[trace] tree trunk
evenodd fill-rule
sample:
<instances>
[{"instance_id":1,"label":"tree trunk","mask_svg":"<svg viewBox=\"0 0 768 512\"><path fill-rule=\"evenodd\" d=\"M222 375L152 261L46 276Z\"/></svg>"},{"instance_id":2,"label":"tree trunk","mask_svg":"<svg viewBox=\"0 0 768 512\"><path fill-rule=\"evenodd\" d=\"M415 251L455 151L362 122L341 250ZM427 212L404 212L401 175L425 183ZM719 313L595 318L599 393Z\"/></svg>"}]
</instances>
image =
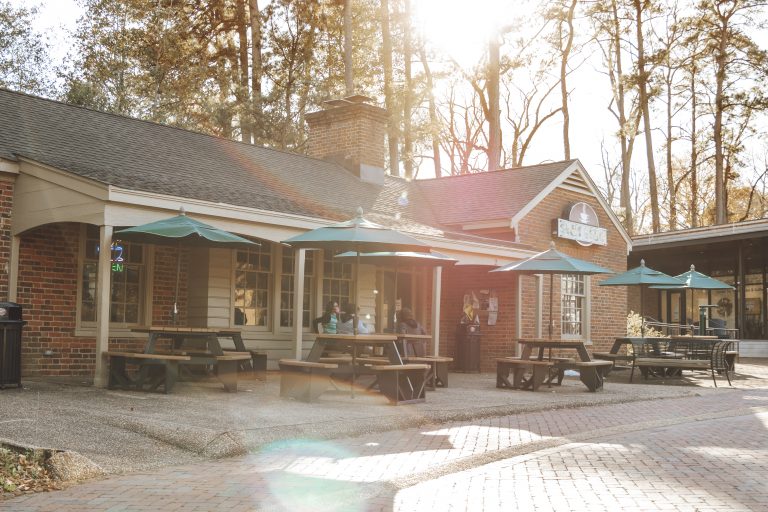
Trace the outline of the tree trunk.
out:
<instances>
[{"instance_id":1,"label":"tree trunk","mask_svg":"<svg viewBox=\"0 0 768 512\"><path fill-rule=\"evenodd\" d=\"M441 173L440 142L439 135L439 124L436 105L433 90L433 78L423 45L420 49L422 64L426 75L429 107L430 131L432 142L434 173L436 178L441 178Z\"/></svg>"},{"instance_id":2,"label":"tree trunk","mask_svg":"<svg viewBox=\"0 0 768 512\"><path fill-rule=\"evenodd\" d=\"M727 55L726 56L728 38L730 14L724 15L718 13L719 29L719 43L716 58L716 82L714 122L713 134L715 149L715 224L723 224L727 222L727 214L725 206L725 182L722 126L724 111L724 84L726 71Z\"/></svg>"},{"instance_id":3,"label":"tree trunk","mask_svg":"<svg viewBox=\"0 0 768 512\"><path fill-rule=\"evenodd\" d=\"M660 219L658 202L657 181L653 150L649 103L647 88L648 77L645 68L644 43L644 36L642 30L642 16L643 8L641 4L641 0L634 0L634 4L636 13L636 31L638 59L638 85L640 106L642 110L648 170L649 184L649 190L651 206L652 220L652 230L655 234L660 231Z\"/></svg>"},{"instance_id":4,"label":"tree trunk","mask_svg":"<svg viewBox=\"0 0 768 512\"><path fill-rule=\"evenodd\" d=\"M411 11L410 6L410 0L405 0L403 17L404 23L404 61L405 81L403 95L403 117L404 162L405 179L413 179L413 151L412 128L412 102L413 92L412 69L412 48L410 20Z\"/></svg>"},{"instance_id":5,"label":"tree trunk","mask_svg":"<svg viewBox=\"0 0 768 512\"><path fill-rule=\"evenodd\" d=\"M569 131L569 117L567 79L567 66L569 55L573 45L574 31L573 21L574 13L577 4L577 0L572 0L568 13L566 21L568 28L567 42L564 49L562 50L560 68L561 107L563 119L563 135L564 157L568 161L571 157Z\"/></svg>"},{"instance_id":6,"label":"tree trunk","mask_svg":"<svg viewBox=\"0 0 768 512\"><path fill-rule=\"evenodd\" d=\"M398 131L399 125L398 121L399 117L396 111L394 98L393 83L392 54L392 45L390 21L389 0L381 0L380 10L382 33L382 56L384 80L384 84L385 106L389 116L387 127L387 132L390 168L390 174L396 176L400 176L399 141Z\"/></svg>"},{"instance_id":7,"label":"tree trunk","mask_svg":"<svg viewBox=\"0 0 768 512\"><path fill-rule=\"evenodd\" d=\"M249 70L248 47L246 12L246 0L237 0L235 14L238 39L238 47L239 69L240 78L237 96L238 100L238 105L239 119L241 131L241 141L248 143L252 143L252 129L251 104L249 88Z\"/></svg>"},{"instance_id":8,"label":"tree trunk","mask_svg":"<svg viewBox=\"0 0 768 512\"><path fill-rule=\"evenodd\" d=\"M666 115L667 119L666 154L667 166L667 184L669 196L669 229L673 231L677 229L677 188L675 183L672 159L672 145L673 141L672 130L673 114L672 101L672 78L668 60L668 73L666 86L667 100L667 111ZM668 57L670 52L667 52Z\"/></svg>"},{"instance_id":9,"label":"tree trunk","mask_svg":"<svg viewBox=\"0 0 768 512\"><path fill-rule=\"evenodd\" d=\"M352 27L352 0L345 0L343 10L344 38L344 57L345 79L345 85L346 93L349 97L354 94L353 56L352 37L353 32Z\"/></svg>"},{"instance_id":10,"label":"tree trunk","mask_svg":"<svg viewBox=\"0 0 768 512\"><path fill-rule=\"evenodd\" d=\"M261 20L258 3L258 0L249 0L250 31L251 33L251 107L252 127L251 131L255 142L260 142L264 136L264 131L262 127L263 120L262 101L262 77L263 73L262 64L262 43Z\"/></svg>"},{"instance_id":11,"label":"tree trunk","mask_svg":"<svg viewBox=\"0 0 768 512\"><path fill-rule=\"evenodd\" d=\"M488 140L488 171L494 171L499 168L501 151L500 105L500 43L501 35L497 32L492 33L488 44L489 58L487 74L488 106L488 123L489 127Z\"/></svg>"},{"instance_id":12,"label":"tree trunk","mask_svg":"<svg viewBox=\"0 0 768 512\"><path fill-rule=\"evenodd\" d=\"M699 223L698 216L699 199L698 194L697 162L698 158L697 137L697 128L696 124L697 118L697 111L696 78L696 68L694 63L690 75L691 99L691 142L690 165L690 191L691 227L697 227Z\"/></svg>"},{"instance_id":13,"label":"tree trunk","mask_svg":"<svg viewBox=\"0 0 768 512\"><path fill-rule=\"evenodd\" d=\"M634 231L633 212L630 197L631 152L628 148L627 133L627 121L625 111L625 94L623 82L623 74L621 52L620 25L617 6L615 0L611 2L613 29L612 38L615 51L615 62L617 78L616 88L617 92L616 97L620 129L619 133L621 152L622 170L620 190L620 205L624 210L625 215L624 220L625 228L630 236Z\"/></svg>"}]
</instances>

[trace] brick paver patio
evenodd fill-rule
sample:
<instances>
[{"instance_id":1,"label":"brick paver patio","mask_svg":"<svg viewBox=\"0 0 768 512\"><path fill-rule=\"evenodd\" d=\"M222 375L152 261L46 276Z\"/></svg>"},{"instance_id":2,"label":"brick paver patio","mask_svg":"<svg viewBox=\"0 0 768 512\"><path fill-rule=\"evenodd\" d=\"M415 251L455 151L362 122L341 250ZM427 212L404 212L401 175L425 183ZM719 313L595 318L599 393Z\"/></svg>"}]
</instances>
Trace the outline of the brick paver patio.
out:
<instances>
[{"instance_id":1,"label":"brick paver patio","mask_svg":"<svg viewBox=\"0 0 768 512\"><path fill-rule=\"evenodd\" d=\"M1 511L282 510L524 510L759 510L768 510L768 389L727 389L703 396L538 412L379 433L328 441L297 440L274 443L248 456L162 469L84 483L56 492L25 496L0 503Z\"/></svg>"}]
</instances>

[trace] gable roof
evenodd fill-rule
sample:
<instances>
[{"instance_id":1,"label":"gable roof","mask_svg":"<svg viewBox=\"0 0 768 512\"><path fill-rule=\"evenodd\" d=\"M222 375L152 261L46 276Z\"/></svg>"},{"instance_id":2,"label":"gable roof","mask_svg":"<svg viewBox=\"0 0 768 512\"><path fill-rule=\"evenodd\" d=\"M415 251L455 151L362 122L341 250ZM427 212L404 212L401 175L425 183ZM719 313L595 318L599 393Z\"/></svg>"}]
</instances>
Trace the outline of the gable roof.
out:
<instances>
[{"instance_id":1,"label":"gable roof","mask_svg":"<svg viewBox=\"0 0 768 512\"><path fill-rule=\"evenodd\" d=\"M483 220L500 219L511 220L543 190L566 170L576 160L570 160L510 169L418 181L419 186L429 198L433 206L433 211L439 222L446 225L460 225Z\"/></svg>"},{"instance_id":2,"label":"gable roof","mask_svg":"<svg viewBox=\"0 0 768 512\"><path fill-rule=\"evenodd\" d=\"M129 190L336 221L351 218L358 207L362 207L368 216L379 223L435 239L480 244L525 251L530 249L527 245L490 239L465 233L445 231L435 217L424 193L414 182L386 175L382 186L363 181L338 164L301 155L253 145L114 114L106 113L12 91L0 89L0 158L12 160L24 159L67 172L103 185Z\"/></svg>"},{"instance_id":3,"label":"gable roof","mask_svg":"<svg viewBox=\"0 0 768 512\"><path fill-rule=\"evenodd\" d=\"M600 204L629 248L632 244L631 239L595 184L577 158L564 161L444 178L418 181L419 185L432 204L438 221L449 226L476 225L493 220L502 221L509 226L514 226L557 187L593 196Z\"/></svg>"}]
</instances>

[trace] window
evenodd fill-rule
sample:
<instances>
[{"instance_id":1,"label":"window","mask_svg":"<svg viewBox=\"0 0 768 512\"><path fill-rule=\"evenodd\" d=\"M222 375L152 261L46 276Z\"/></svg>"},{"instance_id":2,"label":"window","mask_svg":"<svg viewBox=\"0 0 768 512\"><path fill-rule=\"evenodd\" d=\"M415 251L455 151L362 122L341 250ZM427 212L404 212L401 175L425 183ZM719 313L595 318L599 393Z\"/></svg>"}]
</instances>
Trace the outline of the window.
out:
<instances>
[{"instance_id":1,"label":"window","mask_svg":"<svg viewBox=\"0 0 768 512\"><path fill-rule=\"evenodd\" d=\"M294 293L294 274L295 276L294 261L295 251L287 247L282 247L282 273L280 283L280 292L281 296L280 305L280 327L292 327L294 324L294 313L293 309ZM303 311L302 318L304 327L309 327L312 308L312 287L314 271L314 257L315 251L305 251L305 267L303 297Z\"/></svg>"},{"instance_id":2,"label":"window","mask_svg":"<svg viewBox=\"0 0 768 512\"><path fill-rule=\"evenodd\" d=\"M139 324L142 320L142 309L145 285L145 267L144 248L142 244L114 240L112 247L110 322L124 324ZM81 278L80 321L86 322L96 322L97 280L99 245L99 228L89 224L86 228L85 247Z\"/></svg>"},{"instance_id":3,"label":"window","mask_svg":"<svg viewBox=\"0 0 768 512\"><path fill-rule=\"evenodd\" d=\"M252 249L236 251L235 280L235 314L234 321L235 325L243 325L264 327L269 328L270 316L270 298L272 262L272 244L263 240L260 246Z\"/></svg>"},{"instance_id":4,"label":"window","mask_svg":"<svg viewBox=\"0 0 768 512\"><path fill-rule=\"evenodd\" d=\"M562 334L568 336L581 337L584 332L584 310L586 302L585 285L585 276L573 275L569 274L561 277L561 308L562 316L561 323L562 329Z\"/></svg>"},{"instance_id":5,"label":"window","mask_svg":"<svg viewBox=\"0 0 768 512\"><path fill-rule=\"evenodd\" d=\"M323 289L322 287L323 310L328 302L333 300L342 305L353 302L352 293L353 289L352 282L352 264L348 263L341 263L332 257L340 252L324 251L325 258L324 260Z\"/></svg>"}]
</instances>

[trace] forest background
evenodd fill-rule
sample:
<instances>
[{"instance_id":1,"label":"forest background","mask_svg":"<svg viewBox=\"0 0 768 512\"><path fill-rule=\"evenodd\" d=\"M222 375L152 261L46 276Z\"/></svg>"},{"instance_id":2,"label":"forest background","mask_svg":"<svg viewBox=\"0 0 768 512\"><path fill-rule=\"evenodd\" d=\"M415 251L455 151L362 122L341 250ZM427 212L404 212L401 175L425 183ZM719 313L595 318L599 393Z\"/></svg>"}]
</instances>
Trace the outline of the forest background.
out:
<instances>
[{"instance_id":1,"label":"forest background","mask_svg":"<svg viewBox=\"0 0 768 512\"><path fill-rule=\"evenodd\" d=\"M580 157L629 232L638 234L761 218L768 216L768 98L764 85L768 76L767 0L550 0L74 0L0 0L0 86L88 107L301 154L306 146L305 114L320 109L325 100L361 93L374 99L391 114L388 135L388 172L410 179L439 178ZM64 23L51 24L52 11Z\"/></svg>"}]
</instances>

